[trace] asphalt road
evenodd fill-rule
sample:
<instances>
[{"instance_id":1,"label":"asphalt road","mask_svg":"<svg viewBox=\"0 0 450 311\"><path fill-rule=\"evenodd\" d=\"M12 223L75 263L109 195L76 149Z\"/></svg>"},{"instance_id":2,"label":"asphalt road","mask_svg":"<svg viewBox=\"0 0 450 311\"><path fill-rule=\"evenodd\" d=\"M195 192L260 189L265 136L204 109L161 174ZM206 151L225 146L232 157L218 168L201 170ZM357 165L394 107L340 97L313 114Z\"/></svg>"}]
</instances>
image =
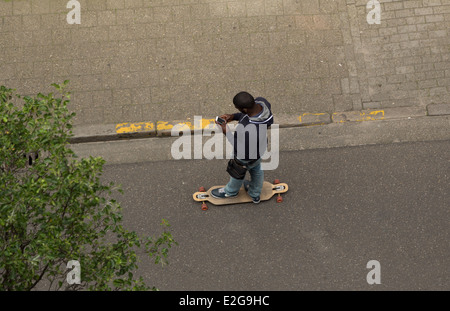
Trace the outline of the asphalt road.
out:
<instances>
[{"instance_id":1,"label":"asphalt road","mask_svg":"<svg viewBox=\"0 0 450 311\"><path fill-rule=\"evenodd\" d=\"M103 179L121 184L125 194L114 195L123 206L124 226L143 235L153 235L159 232L161 219L167 219L171 225L171 231L179 245L172 249L169 256L170 264L162 268L153 264L150 259L141 258L139 274L150 284L162 290L275 290L450 290L449 208L450 204L450 141L434 141L281 152L279 169L266 172L265 180L273 181L276 177L289 184L289 192L285 194L283 203L276 203L275 199L256 205L252 203L233 206L209 206L209 211L202 211L200 204L192 200L192 194L201 186L209 187L227 182L226 160L187 160L107 165L104 169ZM372 269L366 266L371 259L380 262L380 284L368 285L367 276Z\"/></svg>"}]
</instances>

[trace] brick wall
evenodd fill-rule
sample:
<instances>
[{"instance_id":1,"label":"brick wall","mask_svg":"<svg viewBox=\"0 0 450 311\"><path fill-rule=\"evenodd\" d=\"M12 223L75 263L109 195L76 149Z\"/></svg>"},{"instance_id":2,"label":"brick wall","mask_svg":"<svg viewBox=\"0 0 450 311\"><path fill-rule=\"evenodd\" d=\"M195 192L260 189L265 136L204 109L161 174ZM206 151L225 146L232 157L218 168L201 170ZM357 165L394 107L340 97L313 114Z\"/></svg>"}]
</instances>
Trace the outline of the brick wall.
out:
<instances>
[{"instance_id":1,"label":"brick wall","mask_svg":"<svg viewBox=\"0 0 450 311\"><path fill-rule=\"evenodd\" d=\"M429 0L381 1L381 24L369 25L366 20L368 0L184 0L81 0L81 25L70 25L66 22L67 0L0 0L0 82L25 94L53 91L49 84L69 79L73 97L71 109L77 113L76 123L108 123L191 118L195 115L212 116L234 110L231 101L236 92L243 90L265 97L274 104L274 113L327 112L403 106L417 106L448 101L450 86L450 37L448 31L450 23L450 0Z\"/></svg>"}]
</instances>

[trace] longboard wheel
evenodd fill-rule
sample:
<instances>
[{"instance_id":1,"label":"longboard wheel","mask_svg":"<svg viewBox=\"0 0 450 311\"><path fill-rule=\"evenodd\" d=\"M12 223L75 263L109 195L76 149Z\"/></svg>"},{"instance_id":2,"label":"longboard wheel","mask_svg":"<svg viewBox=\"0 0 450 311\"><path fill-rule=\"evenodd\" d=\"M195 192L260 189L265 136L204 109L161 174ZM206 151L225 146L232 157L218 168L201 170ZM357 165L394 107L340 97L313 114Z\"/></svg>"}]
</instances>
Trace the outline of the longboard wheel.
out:
<instances>
[{"instance_id":1,"label":"longboard wheel","mask_svg":"<svg viewBox=\"0 0 450 311\"><path fill-rule=\"evenodd\" d=\"M279 179L275 179L273 183L275 184L279 184L280 182L280 180Z\"/></svg>"},{"instance_id":2,"label":"longboard wheel","mask_svg":"<svg viewBox=\"0 0 450 311\"><path fill-rule=\"evenodd\" d=\"M199 188L199 192L206 192L206 189L202 186L200 187Z\"/></svg>"},{"instance_id":3,"label":"longboard wheel","mask_svg":"<svg viewBox=\"0 0 450 311\"><path fill-rule=\"evenodd\" d=\"M283 200L282 196L278 196L277 199L277 203L282 203L283 201Z\"/></svg>"},{"instance_id":4,"label":"longboard wheel","mask_svg":"<svg viewBox=\"0 0 450 311\"><path fill-rule=\"evenodd\" d=\"M205 202L203 202L202 205L202 210L204 211L208 210L208 208Z\"/></svg>"}]
</instances>

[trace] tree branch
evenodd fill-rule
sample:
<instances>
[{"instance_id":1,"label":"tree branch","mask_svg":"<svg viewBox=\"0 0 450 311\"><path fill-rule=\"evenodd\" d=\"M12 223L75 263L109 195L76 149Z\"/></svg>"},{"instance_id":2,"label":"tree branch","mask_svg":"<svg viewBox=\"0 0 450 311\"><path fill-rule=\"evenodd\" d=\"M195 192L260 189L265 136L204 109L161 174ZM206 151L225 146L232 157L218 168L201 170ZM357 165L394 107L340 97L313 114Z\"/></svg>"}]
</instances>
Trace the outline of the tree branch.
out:
<instances>
[{"instance_id":1,"label":"tree branch","mask_svg":"<svg viewBox=\"0 0 450 311\"><path fill-rule=\"evenodd\" d=\"M31 286L28 290L29 291L35 287L41 280L48 268L50 264L49 262L44 268L39 277Z\"/></svg>"}]
</instances>

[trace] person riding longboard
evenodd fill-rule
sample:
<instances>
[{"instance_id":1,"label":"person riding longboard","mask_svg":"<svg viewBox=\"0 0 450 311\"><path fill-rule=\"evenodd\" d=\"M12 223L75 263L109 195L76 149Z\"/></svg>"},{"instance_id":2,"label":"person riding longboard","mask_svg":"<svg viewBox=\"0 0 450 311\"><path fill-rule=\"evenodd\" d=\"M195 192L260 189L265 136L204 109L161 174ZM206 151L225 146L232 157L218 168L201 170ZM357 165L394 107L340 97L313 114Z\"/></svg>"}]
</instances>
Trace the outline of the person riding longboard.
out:
<instances>
[{"instance_id":1,"label":"person riding longboard","mask_svg":"<svg viewBox=\"0 0 450 311\"><path fill-rule=\"evenodd\" d=\"M233 99L233 104L239 113L221 115L220 118L224 120L224 123L216 122L221 128L223 133L232 144L234 148L234 159L231 159L228 163L227 171L230 175L230 180L226 186L212 191L211 195L216 198L222 198L224 199L237 196L244 182L244 187L254 203L259 203L264 180L264 172L261 168L261 157L267 149L267 130L273 123L273 115L271 111L271 105L264 97L257 97L256 99L250 94L246 92L239 92ZM226 124L234 120L239 122L233 135ZM244 180L246 171L249 171L251 178L250 182Z\"/></svg>"}]
</instances>

